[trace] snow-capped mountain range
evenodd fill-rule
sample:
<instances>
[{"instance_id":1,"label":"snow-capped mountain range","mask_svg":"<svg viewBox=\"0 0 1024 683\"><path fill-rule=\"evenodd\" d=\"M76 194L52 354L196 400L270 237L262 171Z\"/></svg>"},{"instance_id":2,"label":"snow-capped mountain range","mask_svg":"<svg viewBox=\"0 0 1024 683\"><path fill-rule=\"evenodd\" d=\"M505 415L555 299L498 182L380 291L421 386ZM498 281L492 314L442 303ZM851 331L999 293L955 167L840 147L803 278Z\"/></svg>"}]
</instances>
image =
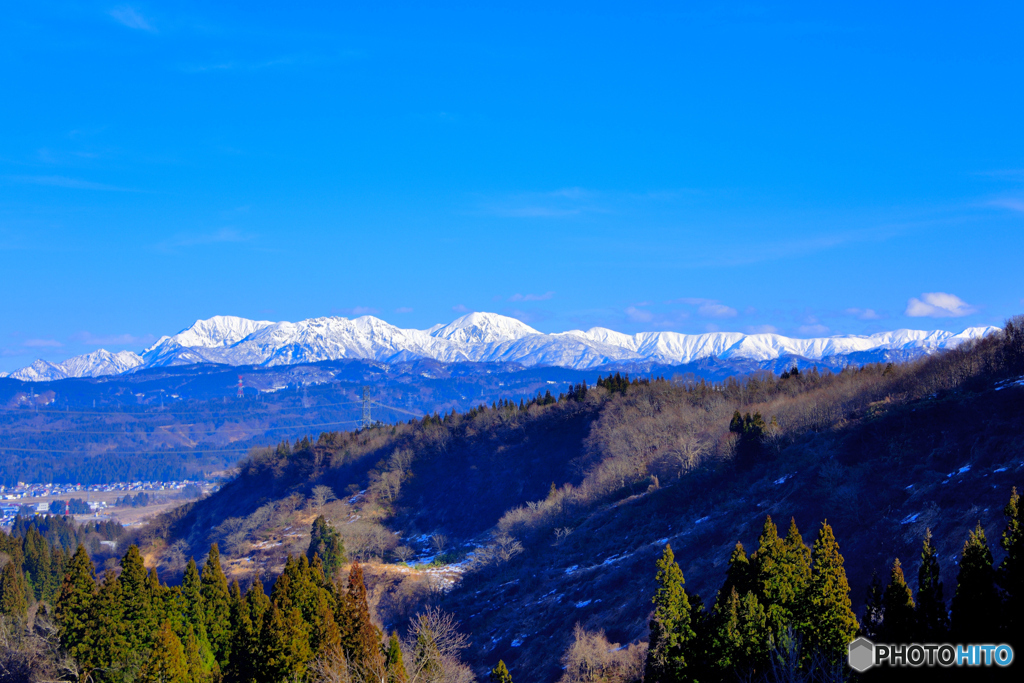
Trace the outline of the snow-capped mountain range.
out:
<instances>
[{"instance_id":1,"label":"snow-capped mountain range","mask_svg":"<svg viewBox=\"0 0 1024 683\"><path fill-rule=\"evenodd\" d=\"M705 359L732 361L766 361L786 357L818 361L857 354L858 359L873 354L878 361L893 353L905 358L932 353L999 331L997 327L972 327L962 332L899 330L866 336L847 335L799 340L775 334L749 334L722 332L692 335L669 332L646 332L628 335L604 328L544 334L515 319L491 313L469 313L446 325L438 325L426 330L402 329L370 315L356 318L324 317L295 322L256 321L223 315L199 321L174 336L165 336L140 354L100 350L56 364L41 360L8 375L26 381L49 381L74 377L93 377L133 372L148 368L205 363L265 366L290 365L340 359L362 359L388 363L427 358L445 362L515 362L525 367L552 366L584 370L619 363L645 363L657 365L681 365Z\"/></svg>"}]
</instances>

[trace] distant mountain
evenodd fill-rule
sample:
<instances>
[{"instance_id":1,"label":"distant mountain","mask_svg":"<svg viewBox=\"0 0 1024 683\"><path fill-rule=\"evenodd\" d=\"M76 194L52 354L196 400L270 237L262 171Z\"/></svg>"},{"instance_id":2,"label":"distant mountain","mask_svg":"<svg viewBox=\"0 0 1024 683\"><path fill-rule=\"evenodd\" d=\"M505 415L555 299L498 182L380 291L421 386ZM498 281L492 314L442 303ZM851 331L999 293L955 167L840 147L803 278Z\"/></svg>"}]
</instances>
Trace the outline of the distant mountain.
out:
<instances>
[{"instance_id":1,"label":"distant mountain","mask_svg":"<svg viewBox=\"0 0 1024 683\"><path fill-rule=\"evenodd\" d=\"M178 334L163 337L140 355L127 351L115 353L100 350L55 364L40 360L9 375L24 381L49 381L73 377L95 377L152 368L209 363L266 367L355 359L389 363L428 359L449 363L468 362L514 363L526 367L548 366L584 370L615 366L680 366L706 360L763 364L780 359L826 361L830 365L906 359L928 354L997 332L997 327L971 327L962 332L899 330L866 336L846 335L801 340L774 334L713 333L690 335L673 332L648 332L628 335L604 328L544 334L515 319L491 313L470 313L446 325L437 325L427 330L401 329L373 316L313 318L295 323L258 321L224 315L198 321Z\"/></svg>"}]
</instances>

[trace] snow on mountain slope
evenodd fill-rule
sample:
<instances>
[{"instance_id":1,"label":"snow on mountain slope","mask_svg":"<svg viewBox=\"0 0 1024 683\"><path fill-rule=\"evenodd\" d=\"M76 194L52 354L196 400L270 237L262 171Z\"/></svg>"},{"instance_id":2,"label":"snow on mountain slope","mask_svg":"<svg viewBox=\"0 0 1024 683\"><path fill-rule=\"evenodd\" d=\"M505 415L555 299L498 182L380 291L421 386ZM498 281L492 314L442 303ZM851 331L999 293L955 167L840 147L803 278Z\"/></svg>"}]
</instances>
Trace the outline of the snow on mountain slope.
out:
<instances>
[{"instance_id":1,"label":"snow on mountain slope","mask_svg":"<svg viewBox=\"0 0 1024 683\"><path fill-rule=\"evenodd\" d=\"M71 358L57 365L43 360L37 360L31 365L11 373L10 377L26 381L51 381L73 377L95 377L126 372L142 364L142 358L133 352L125 351L114 353L101 349L91 353Z\"/></svg>"},{"instance_id":2,"label":"snow on mountain slope","mask_svg":"<svg viewBox=\"0 0 1024 683\"><path fill-rule=\"evenodd\" d=\"M421 330L399 328L371 315L357 318L323 317L294 322L255 321L223 315L200 321L175 335L163 337L140 356L126 350L115 354L101 350L56 364L40 360L9 375L29 382L120 373L153 367L206 363L275 366L343 359L363 359L389 363L420 357L446 362L512 362L527 366L553 366L585 370L622 362L679 365L707 359L746 361L769 361L785 357L797 357L812 361L848 356L881 360L889 353L912 357L929 353L1000 331L994 327L968 328L962 332L899 330L867 336L848 335L800 340L775 334L712 333L691 335L669 332L650 332L628 335L604 328L544 334L513 318L491 313L470 313L450 323Z\"/></svg>"}]
</instances>

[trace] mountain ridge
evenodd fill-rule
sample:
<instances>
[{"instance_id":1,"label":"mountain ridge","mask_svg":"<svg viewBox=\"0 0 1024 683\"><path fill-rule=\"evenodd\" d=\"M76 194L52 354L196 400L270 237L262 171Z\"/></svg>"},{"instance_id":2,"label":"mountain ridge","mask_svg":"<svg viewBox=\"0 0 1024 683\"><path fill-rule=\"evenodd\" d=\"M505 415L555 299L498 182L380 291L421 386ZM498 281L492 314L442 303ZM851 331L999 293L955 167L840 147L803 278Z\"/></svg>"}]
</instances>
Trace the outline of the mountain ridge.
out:
<instances>
[{"instance_id":1,"label":"mountain ridge","mask_svg":"<svg viewBox=\"0 0 1024 683\"><path fill-rule=\"evenodd\" d=\"M160 367L206 363L261 366L292 365L330 360L355 359L391 362L423 357L444 362L513 362L525 367L548 366L576 369L593 369L618 363L685 364L704 359L763 361L792 356L812 361L848 357L853 364L925 355L997 332L999 327L970 327L959 333L902 329L868 335L842 335L803 339L765 333L712 332L696 335L664 331L628 335L602 327L545 334L516 319L492 313L476 312L461 316L447 325L436 325L426 330L400 328L374 316L313 318L295 322L258 321L232 316L218 316L198 321L173 336L164 336L140 354L129 351L110 352L102 349L57 363L41 360L3 376L28 381L49 381L74 377L98 377Z\"/></svg>"}]
</instances>

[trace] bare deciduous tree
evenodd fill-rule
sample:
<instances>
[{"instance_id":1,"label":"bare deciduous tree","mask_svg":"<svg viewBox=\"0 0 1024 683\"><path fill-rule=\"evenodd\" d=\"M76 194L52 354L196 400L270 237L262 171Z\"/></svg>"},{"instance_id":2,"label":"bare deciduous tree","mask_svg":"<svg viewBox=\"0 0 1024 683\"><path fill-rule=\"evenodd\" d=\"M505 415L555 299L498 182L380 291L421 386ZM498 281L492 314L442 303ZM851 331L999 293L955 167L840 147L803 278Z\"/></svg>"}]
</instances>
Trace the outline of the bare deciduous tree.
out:
<instances>
[{"instance_id":1,"label":"bare deciduous tree","mask_svg":"<svg viewBox=\"0 0 1024 683\"><path fill-rule=\"evenodd\" d=\"M312 504L315 508L318 514L322 514L323 505L337 498L330 486L322 485L317 485L312 490L310 500Z\"/></svg>"}]
</instances>

